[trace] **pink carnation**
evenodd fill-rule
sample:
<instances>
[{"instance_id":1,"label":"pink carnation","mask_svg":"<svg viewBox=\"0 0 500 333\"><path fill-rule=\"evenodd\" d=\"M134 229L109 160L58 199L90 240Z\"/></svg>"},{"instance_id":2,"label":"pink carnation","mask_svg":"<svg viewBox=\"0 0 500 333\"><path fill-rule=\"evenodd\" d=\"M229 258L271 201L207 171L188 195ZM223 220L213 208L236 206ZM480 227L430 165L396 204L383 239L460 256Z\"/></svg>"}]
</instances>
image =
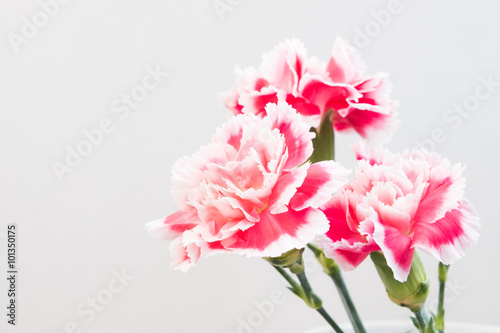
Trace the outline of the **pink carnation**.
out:
<instances>
[{"instance_id":1,"label":"pink carnation","mask_svg":"<svg viewBox=\"0 0 500 333\"><path fill-rule=\"evenodd\" d=\"M171 253L174 260L173 266L185 271L201 257L220 252L234 252L248 256L277 256L294 248L302 248L317 236L328 231L328 221L318 207L328 201L333 193L347 182L348 171L332 160L313 164L306 162L313 150L311 141L314 135L293 108L283 102L266 106L267 117L261 118L254 115L238 115L218 129L211 142L191 156L180 159L173 167L172 192L179 210L164 218L147 224L147 228L152 235L163 240L172 240Z\"/></svg>"},{"instance_id":2,"label":"pink carnation","mask_svg":"<svg viewBox=\"0 0 500 333\"><path fill-rule=\"evenodd\" d=\"M321 207L330 222L330 229L325 235L318 237L318 242L324 249L325 255L335 260L344 270L351 270L358 266L372 251L382 251L397 280L405 281L409 273L415 249L418 248L432 255L445 264L450 264L460 258L478 240L479 220L478 215L470 203L463 197L465 181L462 175L463 169L459 164L453 165L447 160L436 154L420 150L406 151L401 154L393 154L386 150L358 145L355 148L359 160L354 179L325 205Z\"/></svg>"},{"instance_id":3,"label":"pink carnation","mask_svg":"<svg viewBox=\"0 0 500 333\"><path fill-rule=\"evenodd\" d=\"M243 113L264 116L266 103L275 103L279 100L285 100L299 112L310 126L318 127L322 119L328 111L333 110L332 118L336 131L354 130L364 137L372 137L376 135L389 138L397 124L395 109L396 103L389 98L391 86L385 74L380 73L373 76L365 76L363 63L358 53L340 38L335 42L332 54L327 65L321 63L314 58L308 58L303 44L297 40L286 40L269 53L264 55L260 69L237 69L237 86L223 96L224 104L236 114Z\"/></svg>"}]
</instances>

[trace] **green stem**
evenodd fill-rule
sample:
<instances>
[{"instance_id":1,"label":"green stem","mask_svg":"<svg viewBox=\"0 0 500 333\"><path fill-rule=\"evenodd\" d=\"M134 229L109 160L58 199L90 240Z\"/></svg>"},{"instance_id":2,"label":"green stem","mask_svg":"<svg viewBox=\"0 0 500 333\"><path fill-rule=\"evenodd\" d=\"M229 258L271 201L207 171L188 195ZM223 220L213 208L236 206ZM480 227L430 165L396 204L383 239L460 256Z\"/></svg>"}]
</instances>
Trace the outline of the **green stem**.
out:
<instances>
[{"instance_id":1,"label":"green stem","mask_svg":"<svg viewBox=\"0 0 500 333\"><path fill-rule=\"evenodd\" d=\"M300 285L281 267L272 265L285 279L292 287L295 291L298 291L302 289Z\"/></svg>"},{"instance_id":2,"label":"green stem","mask_svg":"<svg viewBox=\"0 0 500 333\"><path fill-rule=\"evenodd\" d=\"M415 315L419 324L419 329L420 333L425 333L428 321L428 317L424 309L423 308L419 311L414 313L416 314Z\"/></svg>"},{"instance_id":3,"label":"green stem","mask_svg":"<svg viewBox=\"0 0 500 333\"><path fill-rule=\"evenodd\" d=\"M309 304L314 304L316 300L315 301L315 296L308 280L305 274L305 272L301 272L303 273L296 274L298 278L306 296L308 300Z\"/></svg>"},{"instance_id":4,"label":"green stem","mask_svg":"<svg viewBox=\"0 0 500 333\"><path fill-rule=\"evenodd\" d=\"M438 270L439 274L439 299L437 312L436 319L436 329L438 333L444 333L444 316L445 312L444 307L444 297L445 289L447 278L447 273L450 265L444 265L440 261Z\"/></svg>"},{"instance_id":5,"label":"green stem","mask_svg":"<svg viewBox=\"0 0 500 333\"><path fill-rule=\"evenodd\" d=\"M300 285L286 272L284 268L277 266L273 266L285 279L291 285L291 289L297 296L301 298L305 301L307 305L317 310L320 315L324 318L337 333L343 333L342 329L338 325L331 317L321 305L321 300L314 293L310 285L304 272L296 274L300 281Z\"/></svg>"},{"instance_id":6,"label":"green stem","mask_svg":"<svg viewBox=\"0 0 500 333\"><path fill-rule=\"evenodd\" d=\"M343 333L342 329L336 324L336 323L329 315L325 310L323 307L321 307L317 309L317 310L330 325L337 333Z\"/></svg>"},{"instance_id":7,"label":"green stem","mask_svg":"<svg viewBox=\"0 0 500 333\"><path fill-rule=\"evenodd\" d=\"M327 258L324 254L322 249L313 244L309 243L308 247L315 255L318 261L323 267L325 273L331 277L340 295L342 301L347 312L354 329L356 333L367 333L364 327L354 304L351 298L344 281L342 275L341 270L338 266L333 259Z\"/></svg>"},{"instance_id":8,"label":"green stem","mask_svg":"<svg viewBox=\"0 0 500 333\"><path fill-rule=\"evenodd\" d=\"M354 329L356 333L367 333L364 327L354 304L351 298L344 281L340 270L337 273L330 276L334 282L341 297L341 299L347 312Z\"/></svg>"},{"instance_id":9,"label":"green stem","mask_svg":"<svg viewBox=\"0 0 500 333\"><path fill-rule=\"evenodd\" d=\"M324 115L320 125L318 128L313 128L310 130L316 133L316 137L312 141L314 149L312 154L309 159L311 163L315 163L321 161L330 160L334 160L335 156L334 133L331 117L333 111L329 111L326 115Z\"/></svg>"},{"instance_id":10,"label":"green stem","mask_svg":"<svg viewBox=\"0 0 500 333\"><path fill-rule=\"evenodd\" d=\"M321 305L321 300L315 295L305 274L305 272L300 273L296 274L305 293L307 298L313 305L320 305L316 309L337 333L343 333L342 330Z\"/></svg>"},{"instance_id":11,"label":"green stem","mask_svg":"<svg viewBox=\"0 0 500 333\"><path fill-rule=\"evenodd\" d=\"M335 160L335 131L333 129L333 122L330 122L331 126L332 124L332 129L331 138L333 143L332 144L332 160Z\"/></svg>"}]
</instances>

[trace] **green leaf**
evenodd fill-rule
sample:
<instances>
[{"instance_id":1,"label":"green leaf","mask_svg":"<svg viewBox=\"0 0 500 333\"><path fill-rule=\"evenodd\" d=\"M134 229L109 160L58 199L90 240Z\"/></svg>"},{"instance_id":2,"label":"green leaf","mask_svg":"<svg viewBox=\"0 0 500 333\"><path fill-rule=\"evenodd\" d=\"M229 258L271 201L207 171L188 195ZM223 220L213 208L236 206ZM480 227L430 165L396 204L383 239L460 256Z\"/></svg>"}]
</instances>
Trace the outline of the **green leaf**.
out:
<instances>
[{"instance_id":1,"label":"green leaf","mask_svg":"<svg viewBox=\"0 0 500 333\"><path fill-rule=\"evenodd\" d=\"M414 326L418 329L420 329L418 321L415 317L410 316L410 320L411 319Z\"/></svg>"},{"instance_id":2,"label":"green leaf","mask_svg":"<svg viewBox=\"0 0 500 333\"><path fill-rule=\"evenodd\" d=\"M429 321L428 325L425 332L428 333L434 333L436 332L434 323L434 319L432 316Z\"/></svg>"}]
</instances>

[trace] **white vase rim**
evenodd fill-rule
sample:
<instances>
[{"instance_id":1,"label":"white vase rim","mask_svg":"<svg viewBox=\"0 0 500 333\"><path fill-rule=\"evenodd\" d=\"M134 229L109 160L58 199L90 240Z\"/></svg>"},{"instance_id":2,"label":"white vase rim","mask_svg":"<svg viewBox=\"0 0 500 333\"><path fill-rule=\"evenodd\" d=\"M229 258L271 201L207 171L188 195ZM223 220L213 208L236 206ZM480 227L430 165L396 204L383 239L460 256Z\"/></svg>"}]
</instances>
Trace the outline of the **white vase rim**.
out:
<instances>
[{"instance_id":1,"label":"white vase rim","mask_svg":"<svg viewBox=\"0 0 500 333\"><path fill-rule=\"evenodd\" d=\"M481 324L469 323L453 322L445 323L445 327L451 329L455 328L459 328L463 330L467 330L473 333L477 332L477 330L480 330L480 333L500 333L500 326L485 325ZM404 329L414 328L410 321L397 321L385 320L383 321L368 321L365 326L372 329L397 326L408 327ZM306 333L316 333L325 332L331 329L328 325L323 327L319 327L305 332ZM352 325L349 323L345 323L347 324L339 325L344 329L352 329Z\"/></svg>"}]
</instances>

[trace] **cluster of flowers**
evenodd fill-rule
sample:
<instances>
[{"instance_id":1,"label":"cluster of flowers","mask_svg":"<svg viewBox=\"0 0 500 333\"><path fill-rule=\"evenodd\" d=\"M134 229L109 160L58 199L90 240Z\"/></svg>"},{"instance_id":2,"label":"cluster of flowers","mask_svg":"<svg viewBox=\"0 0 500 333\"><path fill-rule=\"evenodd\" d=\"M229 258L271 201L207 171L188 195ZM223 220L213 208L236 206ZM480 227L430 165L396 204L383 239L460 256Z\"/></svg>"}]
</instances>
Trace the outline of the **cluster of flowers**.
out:
<instances>
[{"instance_id":1,"label":"cluster of flowers","mask_svg":"<svg viewBox=\"0 0 500 333\"><path fill-rule=\"evenodd\" d=\"M478 239L479 219L470 203L464 197L463 166L453 164L434 153L418 150L393 153L371 142L376 137L390 138L397 125L396 104L390 97L391 86L386 74L366 75L364 66L357 52L343 40L337 39L327 64L307 56L302 43L296 40L285 41L263 57L260 69L237 70L237 86L223 95L224 103L235 115L218 129L210 142L195 153L176 162L172 171L172 192L179 210L164 218L146 224L150 234L162 240L171 240L172 267L185 271L201 258L217 253L232 252L246 256L275 257L293 249L300 249L315 241L324 251L326 257L334 259L343 270L354 270L371 252L382 251L397 281L405 281L408 276L416 248L431 254L444 264L450 264L460 257ZM369 143L359 142L353 146L359 164L349 182L350 171L332 160L310 163L315 133L327 116L336 132L355 131Z\"/></svg>"}]
</instances>

